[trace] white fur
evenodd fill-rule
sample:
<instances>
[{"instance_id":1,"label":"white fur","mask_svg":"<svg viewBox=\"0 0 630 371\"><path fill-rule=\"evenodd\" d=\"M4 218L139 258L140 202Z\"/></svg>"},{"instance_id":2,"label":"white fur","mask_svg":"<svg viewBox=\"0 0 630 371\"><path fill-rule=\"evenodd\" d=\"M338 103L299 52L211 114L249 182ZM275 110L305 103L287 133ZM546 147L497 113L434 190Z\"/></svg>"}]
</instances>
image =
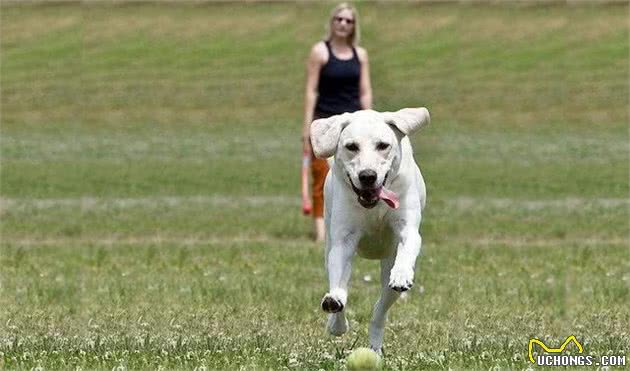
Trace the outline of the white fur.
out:
<instances>
[{"instance_id":1,"label":"white fur","mask_svg":"<svg viewBox=\"0 0 630 371\"><path fill-rule=\"evenodd\" d=\"M313 121L311 128L311 139L315 154L321 157L335 156L334 162L326 178L324 192L325 198L326 248L325 263L329 280L329 291L322 300L322 308L330 313L327 328L331 334L339 336L348 331L348 323L345 317L352 260L356 252L362 257L381 260L381 295L374 307L369 331L370 347L381 353L387 311L403 291L408 290L413 284L415 264L421 248L420 223L426 197L425 183L413 156L411 145L407 136L429 123L431 117L425 107L382 113L366 110ZM356 186L360 184L359 173L367 169L375 171L377 175L376 183L384 186L398 195L400 202L399 209L391 209L381 199L371 210L360 205L350 182ZM377 150L377 143L385 143L391 146L386 150ZM360 149L352 152L346 146L351 142Z\"/></svg>"}]
</instances>

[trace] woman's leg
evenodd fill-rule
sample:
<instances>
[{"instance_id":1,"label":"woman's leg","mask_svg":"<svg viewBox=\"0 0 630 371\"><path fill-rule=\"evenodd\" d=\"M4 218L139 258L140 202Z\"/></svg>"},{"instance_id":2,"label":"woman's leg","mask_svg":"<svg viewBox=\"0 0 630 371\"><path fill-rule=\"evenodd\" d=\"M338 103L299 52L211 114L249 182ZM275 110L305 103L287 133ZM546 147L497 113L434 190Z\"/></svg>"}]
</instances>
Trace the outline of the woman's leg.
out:
<instances>
[{"instance_id":1,"label":"woman's leg","mask_svg":"<svg viewBox=\"0 0 630 371\"><path fill-rule=\"evenodd\" d=\"M311 160L312 175L313 181L312 189L313 205L314 228L316 241L320 242L324 241L325 235L325 226L323 217L324 197L323 191L325 179L329 169L328 164L326 159L318 159L313 156Z\"/></svg>"}]
</instances>

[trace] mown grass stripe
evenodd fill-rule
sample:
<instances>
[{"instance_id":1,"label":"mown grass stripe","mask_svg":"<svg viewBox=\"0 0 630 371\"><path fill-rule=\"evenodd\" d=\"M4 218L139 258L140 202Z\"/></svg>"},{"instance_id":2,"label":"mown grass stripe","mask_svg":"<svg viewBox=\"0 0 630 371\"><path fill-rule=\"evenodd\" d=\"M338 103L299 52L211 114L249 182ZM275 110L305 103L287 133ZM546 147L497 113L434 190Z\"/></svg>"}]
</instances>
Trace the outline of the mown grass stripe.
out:
<instances>
[{"instance_id":1,"label":"mown grass stripe","mask_svg":"<svg viewBox=\"0 0 630 371\"><path fill-rule=\"evenodd\" d=\"M1 244L28 247L51 247L84 245L115 246L173 245L184 246L223 245L246 244L268 244L276 246L316 246L321 245L308 239L286 239L262 235L260 236L233 236L202 238L191 238L174 236L154 237L138 237L116 238L103 237L87 238L47 238L37 239L15 238L2 239ZM447 240L449 244L455 244L479 247L499 246L503 245L513 247L525 247L529 246L546 247L575 245L582 246L625 246L630 247L630 239L598 237L579 239L567 239L561 238L549 239L512 238L459 238ZM423 241L425 246L440 246L442 242Z\"/></svg>"},{"instance_id":2,"label":"mown grass stripe","mask_svg":"<svg viewBox=\"0 0 630 371\"><path fill-rule=\"evenodd\" d=\"M33 199L19 198L0 198L0 209L5 210L36 209L46 209L62 207L78 207L91 210L118 208L131 208L161 206L169 206L173 207L190 204L203 204L211 206L233 207L274 205L291 206L300 205L300 200L298 196L276 195L253 196L213 195L209 196L200 195L196 196L170 196L118 198L83 197L71 198L37 198ZM521 208L529 210L548 209L577 209L583 207L616 208L624 206L630 207L630 199L624 198L581 198L573 197L554 199L527 199L505 198L471 197L463 197L436 200L436 204L443 203L448 207L460 209L467 209L471 208L480 209L494 208L498 209L511 208Z\"/></svg>"}]
</instances>

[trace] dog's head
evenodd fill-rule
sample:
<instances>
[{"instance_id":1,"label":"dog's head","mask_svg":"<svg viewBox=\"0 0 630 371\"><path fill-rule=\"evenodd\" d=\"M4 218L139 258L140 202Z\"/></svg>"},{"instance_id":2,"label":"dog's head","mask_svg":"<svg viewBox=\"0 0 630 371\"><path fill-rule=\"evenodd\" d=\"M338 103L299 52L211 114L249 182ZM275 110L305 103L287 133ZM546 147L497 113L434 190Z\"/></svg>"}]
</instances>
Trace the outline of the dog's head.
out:
<instances>
[{"instance_id":1,"label":"dog's head","mask_svg":"<svg viewBox=\"0 0 630 371\"><path fill-rule=\"evenodd\" d=\"M366 208L373 208L382 198L390 207L398 208L398 200L396 194L388 190L386 186L387 180L392 178L398 171L401 159L401 141L404 136L412 134L430 122L430 116L427 108L408 108L393 112L387 112L381 113L371 110L358 111L316 120L311 125L311 140L314 153L318 158L325 158L335 155L335 163L343 173L346 181L357 195L359 203Z\"/></svg>"}]
</instances>

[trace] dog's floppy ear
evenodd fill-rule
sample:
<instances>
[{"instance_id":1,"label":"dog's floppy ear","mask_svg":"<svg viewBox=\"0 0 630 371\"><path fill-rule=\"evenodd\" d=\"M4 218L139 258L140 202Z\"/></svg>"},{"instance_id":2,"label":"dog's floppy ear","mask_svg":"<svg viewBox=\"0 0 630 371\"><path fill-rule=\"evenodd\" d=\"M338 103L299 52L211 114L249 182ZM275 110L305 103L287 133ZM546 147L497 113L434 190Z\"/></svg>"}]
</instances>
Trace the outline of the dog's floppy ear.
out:
<instances>
[{"instance_id":1,"label":"dog's floppy ear","mask_svg":"<svg viewBox=\"0 0 630 371\"><path fill-rule=\"evenodd\" d=\"M336 150L341 131L350 123L351 113L344 113L344 114L332 116L328 118L314 120L310 127L310 134L313 151L316 157L321 158L327 158L333 156Z\"/></svg>"},{"instance_id":2,"label":"dog's floppy ear","mask_svg":"<svg viewBox=\"0 0 630 371\"><path fill-rule=\"evenodd\" d=\"M429 111L423 107L421 108L407 108L394 112L383 112L386 123L394 126L404 134L406 135L410 135L430 123L430 116Z\"/></svg>"}]
</instances>

